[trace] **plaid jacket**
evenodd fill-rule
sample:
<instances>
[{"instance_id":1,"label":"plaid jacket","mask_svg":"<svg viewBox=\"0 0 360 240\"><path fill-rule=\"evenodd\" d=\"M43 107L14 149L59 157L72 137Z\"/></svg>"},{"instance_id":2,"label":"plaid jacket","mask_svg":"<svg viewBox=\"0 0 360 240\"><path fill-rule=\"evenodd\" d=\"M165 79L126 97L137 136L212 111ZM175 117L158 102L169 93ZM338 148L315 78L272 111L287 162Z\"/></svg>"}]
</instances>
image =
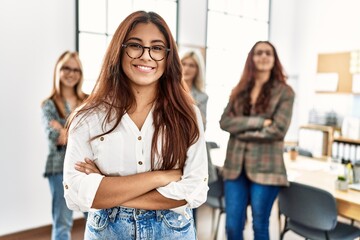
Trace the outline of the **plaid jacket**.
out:
<instances>
[{"instance_id":1,"label":"plaid jacket","mask_svg":"<svg viewBox=\"0 0 360 240\"><path fill-rule=\"evenodd\" d=\"M289 184L287 178L283 157L284 138L290 124L291 120L293 104L295 95L290 86L277 82L275 82L271 91L270 103L265 113L256 114L252 109L250 116L243 116L243 104L244 100L241 96L235 110L231 113L232 106L228 105L225 109L220 121L220 127L225 131L230 133L223 173L225 179L234 179L238 177L244 168L248 178L257 183L269 185L279 185L285 186ZM263 127L263 123L265 119L272 119L273 123L268 127Z\"/></svg>"}]
</instances>

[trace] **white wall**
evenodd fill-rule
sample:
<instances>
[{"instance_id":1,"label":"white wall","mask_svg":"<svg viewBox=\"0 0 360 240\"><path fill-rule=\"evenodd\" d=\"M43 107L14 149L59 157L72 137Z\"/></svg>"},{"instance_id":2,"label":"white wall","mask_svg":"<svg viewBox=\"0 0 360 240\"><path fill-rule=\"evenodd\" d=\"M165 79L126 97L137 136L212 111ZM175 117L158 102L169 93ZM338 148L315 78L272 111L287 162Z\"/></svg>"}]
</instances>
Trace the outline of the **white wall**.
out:
<instances>
[{"instance_id":1,"label":"white wall","mask_svg":"<svg viewBox=\"0 0 360 240\"><path fill-rule=\"evenodd\" d=\"M207 0L180 0L179 3L179 16L178 31L179 33L178 42L180 46L184 45L186 46L205 47L206 41L206 29L207 7Z\"/></svg>"},{"instance_id":2,"label":"white wall","mask_svg":"<svg viewBox=\"0 0 360 240\"><path fill-rule=\"evenodd\" d=\"M1 107L0 128L1 136L0 141L1 165L0 184L1 188L0 207L1 216L0 221L0 235L44 225L51 224L51 198L47 179L42 177L44 169L47 150L43 128L41 124L40 102L51 93L52 81L52 76L54 65L58 57L64 50L75 50L75 0L53 0L49 1L43 0L12 0L0 2L0 101Z\"/></svg>"},{"instance_id":3,"label":"white wall","mask_svg":"<svg viewBox=\"0 0 360 240\"><path fill-rule=\"evenodd\" d=\"M283 64L290 69L289 73L297 76L298 87L297 91L298 109L298 113L297 120L299 125L307 123L309 110L315 106L321 110L325 111L334 110L342 115L355 115L353 106L356 102L356 98L349 94L315 94L313 83L316 75L317 61L317 55L320 53L330 53L355 50L360 48L360 31L357 26L360 21L360 15L357 10L360 9L360 1L354 0L303 0L299 1L293 0L272 0L273 5L271 22L272 26L271 31L271 40L277 46L283 57Z\"/></svg>"}]
</instances>

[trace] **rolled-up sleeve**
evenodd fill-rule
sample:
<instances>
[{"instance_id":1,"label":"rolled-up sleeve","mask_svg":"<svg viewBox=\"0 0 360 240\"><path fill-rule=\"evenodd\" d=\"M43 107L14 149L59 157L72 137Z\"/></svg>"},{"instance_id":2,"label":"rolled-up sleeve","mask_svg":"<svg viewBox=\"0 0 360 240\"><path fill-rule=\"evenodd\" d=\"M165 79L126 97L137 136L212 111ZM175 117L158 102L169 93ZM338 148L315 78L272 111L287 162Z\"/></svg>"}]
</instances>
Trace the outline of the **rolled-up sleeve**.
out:
<instances>
[{"instance_id":1,"label":"rolled-up sleeve","mask_svg":"<svg viewBox=\"0 0 360 240\"><path fill-rule=\"evenodd\" d=\"M223 113L220 120L220 128L225 131L230 133L231 134L237 134L247 132L245 131L260 130L262 127L265 119L263 117L255 116L233 116L230 112L232 105L233 104L229 103L228 104Z\"/></svg>"},{"instance_id":2,"label":"rolled-up sleeve","mask_svg":"<svg viewBox=\"0 0 360 240\"><path fill-rule=\"evenodd\" d=\"M208 182L208 170L207 155L206 146L202 121L201 115L199 110L196 106L196 112L197 118L200 134L198 141L191 146L188 150L187 155L187 159L183 171L183 175L181 180L177 182L173 182L163 187L157 188L157 191L165 197L176 200L186 200L188 207L192 208L196 208L203 204L207 200Z\"/></svg>"},{"instance_id":3,"label":"rolled-up sleeve","mask_svg":"<svg viewBox=\"0 0 360 240\"><path fill-rule=\"evenodd\" d=\"M98 188L103 177L102 175L94 173L87 175L78 171L74 168L77 161L84 161L85 156L86 157L93 160L93 153L90 142L90 128L85 119L80 122L81 117L77 116L70 126L66 154L64 164L64 195L68 208L72 210L83 211L90 211L94 199Z\"/></svg>"},{"instance_id":4,"label":"rolled-up sleeve","mask_svg":"<svg viewBox=\"0 0 360 240\"><path fill-rule=\"evenodd\" d=\"M284 91L281 92L281 96L277 104L276 110L273 114L272 123L269 127L265 127L258 131L249 131L244 133L240 133L235 136L240 140L253 141L259 141L263 140L272 141L276 141L283 140L286 134L288 129L291 122L294 101L295 95L291 88L284 88Z\"/></svg>"}]
</instances>

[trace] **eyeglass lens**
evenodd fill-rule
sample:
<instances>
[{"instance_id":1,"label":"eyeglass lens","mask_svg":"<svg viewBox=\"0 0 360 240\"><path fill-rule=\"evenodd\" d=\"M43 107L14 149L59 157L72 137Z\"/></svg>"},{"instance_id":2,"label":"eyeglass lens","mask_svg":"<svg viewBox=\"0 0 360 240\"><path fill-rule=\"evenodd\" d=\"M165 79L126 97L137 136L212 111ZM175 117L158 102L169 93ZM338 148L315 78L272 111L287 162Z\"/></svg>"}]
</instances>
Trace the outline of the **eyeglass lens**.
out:
<instances>
[{"instance_id":1,"label":"eyeglass lens","mask_svg":"<svg viewBox=\"0 0 360 240\"><path fill-rule=\"evenodd\" d=\"M263 54L264 52L266 56L272 56L273 54L271 50L256 50L254 54L258 56L264 55Z\"/></svg>"},{"instance_id":2,"label":"eyeglass lens","mask_svg":"<svg viewBox=\"0 0 360 240\"><path fill-rule=\"evenodd\" d=\"M197 65L195 64L182 62L182 66L185 67L193 68L197 68Z\"/></svg>"},{"instance_id":3,"label":"eyeglass lens","mask_svg":"<svg viewBox=\"0 0 360 240\"><path fill-rule=\"evenodd\" d=\"M147 49L151 58L156 61L160 61L164 59L166 55L167 51L167 49L163 46L159 45L148 47L146 47L136 43L130 43L126 44L121 45L126 48L126 52L129 57L134 59L139 58L144 54L145 50L146 49Z\"/></svg>"},{"instance_id":4,"label":"eyeglass lens","mask_svg":"<svg viewBox=\"0 0 360 240\"><path fill-rule=\"evenodd\" d=\"M74 74L81 74L81 70L77 68L71 68L67 66L64 66L60 69L66 74L70 74L70 72L74 72Z\"/></svg>"},{"instance_id":5,"label":"eyeglass lens","mask_svg":"<svg viewBox=\"0 0 360 240\"><path fill-rule=\"evenodd\" d=\"M271 50L256 50L254 54L258 56L264 55L263 54L264 52L266 56L272 56L273 54Z\"/></svg>"}]
</instances>

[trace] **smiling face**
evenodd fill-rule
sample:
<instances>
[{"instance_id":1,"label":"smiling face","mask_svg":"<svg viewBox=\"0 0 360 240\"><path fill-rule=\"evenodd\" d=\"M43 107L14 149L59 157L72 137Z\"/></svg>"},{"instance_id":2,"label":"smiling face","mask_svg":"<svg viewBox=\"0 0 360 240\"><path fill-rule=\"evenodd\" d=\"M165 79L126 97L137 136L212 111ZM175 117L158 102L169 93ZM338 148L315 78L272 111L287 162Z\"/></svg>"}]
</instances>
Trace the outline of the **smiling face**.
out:
<instances>
[{"instance_id":1,"label":"smiling face","mask_svg":"<svg viewBox=\"0 0 360 240\"><path fill-rule=\"evenodd\" d=\"M74 88L79 82L81 78L81 69L78 63L74 58L70 58L69 60L64 63L60 70L60 79L61 87L72 88Z\"/></svg>"},{"instance_id":2,"label":"smiling face","mask_svg":"<svg viewBox=\"0 0 360 240\"><path fill-rule=\"evenodd\" d=\"M262 72L270 72L274 66L275 57L274 56L274 52L272 48L269 44L265 43L261 43L257 44L254 50L253 61L257 71Z\"/></svg>"},{"instance_id":3,"label":"smiling face","mask_svg":"<svg viewBox=\"0 0 360 240\"><path fill-rule=\"evenodd\" d=\"M128 54L124 53L122 57L122 68L126 75L130 80L133 87L138 90L141 88L151 86L156 86L159 79L163 74L165 70L166 64L166 57L160 61L156 61L151 58L149 54L149 49L145 48L143 53L141 57L135 58L131 58ZM126 39L125 44L139 44L145 47L155 47L156 50L158 47L167 48L167 43L165 37L157 27L157 26L152 23L139 23L129 34ZM126 48L124 48L125 53L128 49Z\"/></svg>"}]
</instances>

